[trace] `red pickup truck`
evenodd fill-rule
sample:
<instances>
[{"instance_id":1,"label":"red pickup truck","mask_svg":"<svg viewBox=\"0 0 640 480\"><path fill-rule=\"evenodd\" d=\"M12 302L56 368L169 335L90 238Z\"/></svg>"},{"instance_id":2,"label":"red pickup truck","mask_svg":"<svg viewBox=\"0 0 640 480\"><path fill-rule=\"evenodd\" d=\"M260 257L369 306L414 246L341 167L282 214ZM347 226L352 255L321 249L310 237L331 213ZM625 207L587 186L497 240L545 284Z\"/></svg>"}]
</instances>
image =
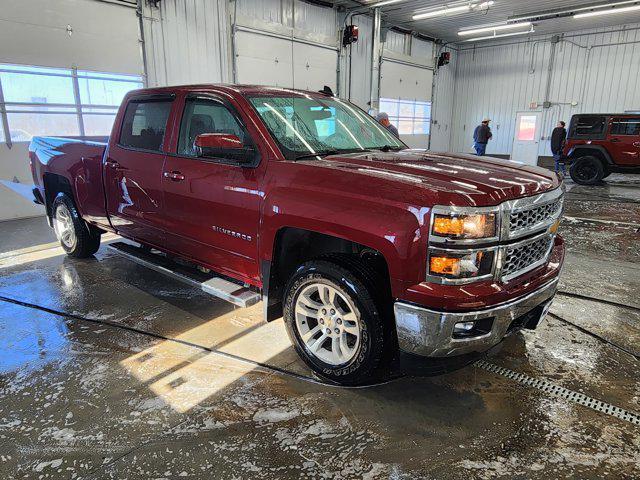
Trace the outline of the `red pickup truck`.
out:
<instances>
[{"instance_id":1,"label":"red pickup truck","mask_svg":"<svg viewBox=\"0 0 640 480\"><path fill-rule=\"evenodd\" d=\"M267 321L283 316L290 339L302 359L321 377L343 384L359 384L373 380L397 356L413 363L464 357L491 349L513 330L536 327L553 300L564 256L564 242L556 232L563 208L564 189L554 172L494 159L410 149L359 108L324 91L314 92L251 86L198 85L132 91L124 99L107 144L49 137L35 138L29 148L37 201L42 202L65 251L72 257L90 256L98 250L102 232L111 232L218 274L261 295Z\"/></svg>"}]
</instances>

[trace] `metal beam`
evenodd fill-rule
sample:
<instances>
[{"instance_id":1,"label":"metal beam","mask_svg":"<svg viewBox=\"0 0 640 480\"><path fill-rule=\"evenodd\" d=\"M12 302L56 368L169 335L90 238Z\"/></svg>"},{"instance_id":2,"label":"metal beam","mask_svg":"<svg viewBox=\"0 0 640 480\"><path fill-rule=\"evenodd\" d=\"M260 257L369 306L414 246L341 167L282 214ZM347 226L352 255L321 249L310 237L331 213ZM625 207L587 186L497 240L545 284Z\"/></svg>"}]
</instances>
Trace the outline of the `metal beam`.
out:
<instances>
[{"instance_id":1,"label":"metal beam","mask_svg":"<svg viewBox=\"0 0 640 480\"><path fill-rule=\"evenodd\" d=\"M379 108L381 61L382 57L381 46L381 11L379 7L374 10L374 18L372 32L372 45L371 68L370 97L370 108L376 110Z\"/></svg>"}]
</instances>

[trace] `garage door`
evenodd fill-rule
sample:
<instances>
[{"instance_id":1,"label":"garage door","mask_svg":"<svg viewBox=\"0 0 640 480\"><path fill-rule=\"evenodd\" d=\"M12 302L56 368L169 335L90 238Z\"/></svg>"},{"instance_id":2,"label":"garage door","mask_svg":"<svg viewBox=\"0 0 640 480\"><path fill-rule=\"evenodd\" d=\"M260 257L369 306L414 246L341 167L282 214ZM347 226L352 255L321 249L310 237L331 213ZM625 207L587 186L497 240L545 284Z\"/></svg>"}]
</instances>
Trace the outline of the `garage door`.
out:
<instances>
[{"instance_id":1,"label":"garage door","mask_svg":"<svg viewBox=\"0 0 640 480\"><path fill-rule=\"evenodd\" d=\"M380 110L388 113L393 124L397 126L402 140L410 146L417 148L427 148L429 139L431 114L431 99L433 75L433 71L428 68L401 63L388 59L383 59L381 72L380 95Z\"/></svg>"},{"instance_id":2,"label":"garage door","mask_svg":"<svg viewBox=\"0 0 640 480\"><path fill-rule=\"evenodd\" d=\"M237 83L269 85L287 88L295 88L311 90L320 90L326 85L330 86L335 92L336 83L337 53L335 49L316 46L293 40L285 39L253 32L237 31L235 40L237 77Z\"/></svg>"}]
</instances>

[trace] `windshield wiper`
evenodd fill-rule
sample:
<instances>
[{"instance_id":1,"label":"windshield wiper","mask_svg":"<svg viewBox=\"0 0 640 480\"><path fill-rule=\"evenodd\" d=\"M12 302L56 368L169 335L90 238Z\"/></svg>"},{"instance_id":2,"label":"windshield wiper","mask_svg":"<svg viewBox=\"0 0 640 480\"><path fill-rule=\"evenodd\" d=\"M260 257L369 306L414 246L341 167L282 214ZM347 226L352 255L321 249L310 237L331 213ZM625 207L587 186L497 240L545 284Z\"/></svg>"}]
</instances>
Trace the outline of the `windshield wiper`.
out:
<instances>
[{"instance_id":1,"label":"windshield wiper","mask_svg":"<svg viewBox=\"0 0 640 480\"><path fill-rule=\"evenodd\" d=\"M295 157L295 160L298 160L308 158L322 157L323 156L334 155L340 153L338 150L326 150L328 151L324 151L313 153L299 155Z\"/></svg>"},{"instance_id":2,"label":"windshield wiper","mask_svg":"<svg viewBox=\"0 0 640 480\"><path fill-rule=\"evenodd\" d=\"M368 147L375 150L379 150L384 152L405 150L403 149L405 148L400 146L382 145L384 146L372 147Z\"/></svg>"}]
</instances>

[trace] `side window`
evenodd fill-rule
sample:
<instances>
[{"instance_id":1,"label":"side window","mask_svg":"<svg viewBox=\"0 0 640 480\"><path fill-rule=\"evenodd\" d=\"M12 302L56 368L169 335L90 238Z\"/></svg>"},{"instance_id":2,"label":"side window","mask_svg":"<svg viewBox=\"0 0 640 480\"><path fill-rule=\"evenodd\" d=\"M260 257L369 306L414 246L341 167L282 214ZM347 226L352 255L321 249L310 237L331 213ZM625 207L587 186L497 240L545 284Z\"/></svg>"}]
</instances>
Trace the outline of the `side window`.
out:
<instances>
[{"instance_id":1,"label":"side window","mask_svg":"<svg viewBox=\"0 0 640 480\"><path fill-rule=\"evenodd\" d=\"M585 116L583 117L577 117L572 127L572 137L592 137L605 134L606 124L606 116Z\"/></svg>"},{"instance_id":2,"label":"side window","mask_svg":"<svg viewBox=\"0 0 640 480\"><path fill-rule=\"evenodd\" d=\"M215 101L203 99L187 99L181 123L180 134L178 145L178 155L197 156L195 145L196 136L207 133L218 133L231 134L236 136L244 143L250 143L249 139L244 129L238 122L235 117L226 106Z\"/></svg>"},{"instance_id":3,"label":"side window","mask_svg":"<svg viewBox=\"0 0 640 480\"><path fill-rule=\"evenodd\" d=\"M167 123L172 103L170 100L154 101L143 100L139 101L133 100L127 106L125 113L120 136L119 144L126 147L150 151L161 151L163 141Z\"/></svg>"},{"instance_id":4,"label":"side window","mask_svg":"<svg viewBox=\"0 0 640 480\"><path fill-rule=\"evenodd\" d=\"M615 118L612 122L610 133L612 135L623 135L636 136L640 135L640 116L635 118Z\"/></svg>"}]
</instances>

